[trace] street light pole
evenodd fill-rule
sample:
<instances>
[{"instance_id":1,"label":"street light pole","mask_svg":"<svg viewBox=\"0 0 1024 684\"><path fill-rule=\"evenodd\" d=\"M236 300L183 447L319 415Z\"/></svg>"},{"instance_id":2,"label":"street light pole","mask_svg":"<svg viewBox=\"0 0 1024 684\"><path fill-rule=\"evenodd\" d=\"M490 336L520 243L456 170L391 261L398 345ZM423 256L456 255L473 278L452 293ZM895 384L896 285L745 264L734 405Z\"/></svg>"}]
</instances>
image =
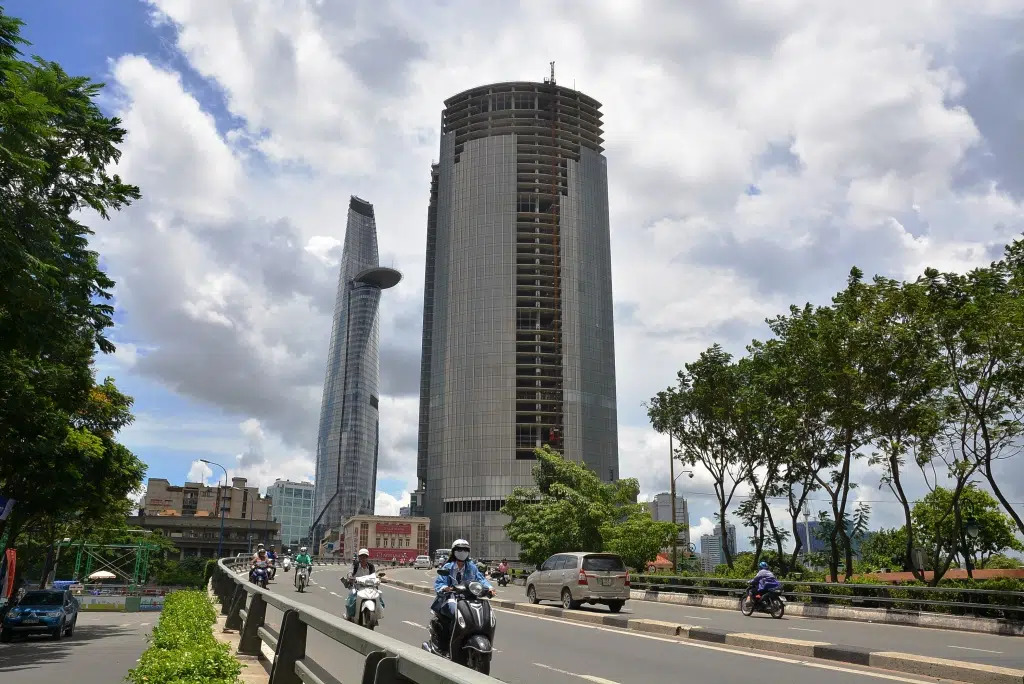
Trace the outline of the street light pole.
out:
<instances>
[{"instance_id":1,"label":"street light pole","mask_svg":"<svg viewBox=\"0 0 1024 684\"><path fill-rule=\"evenodd\" d=\"M219 493L218 498L220 509L220 516L221 520L218 544L217 558L221 558L224 532L225 509L223 499L223 493L227 487L227 473L226 468L220 464L204 459L200 459L201 462L209 465L213 465L221 468L224 473L224 484Z\"/></svg>"},{"instance_id":2,"label":"street light pole","mask_svg":"<svg viewBox=\"0 0 1024 684\"><path fill-rule=\"evenodd\" d=\"M676 482L674 472L674 459L672 434L669 430L670 475L671 483L670 487L671 507L671 518L674 525L677 524ZM673 574L678 573L678 529L673 532L672 545L672 570Z\"/></svg>"}]
</instances>

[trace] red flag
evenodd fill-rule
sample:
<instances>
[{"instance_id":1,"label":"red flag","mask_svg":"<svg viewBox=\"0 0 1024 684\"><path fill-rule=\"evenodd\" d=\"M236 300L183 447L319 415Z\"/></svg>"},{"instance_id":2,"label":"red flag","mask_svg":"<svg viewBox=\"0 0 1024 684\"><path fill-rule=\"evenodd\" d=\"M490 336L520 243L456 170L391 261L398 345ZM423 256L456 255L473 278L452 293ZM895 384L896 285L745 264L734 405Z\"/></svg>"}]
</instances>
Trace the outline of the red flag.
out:
<instances>
[{"instance_id":1,"label":"red flag","mask_svg":"<svg viewBox=\"0 0 1024 684\"><path fill-rule=\"evenodd\" d=\"M13 594L16 566L16 550L9 547L6 551L6 586L0 587L0 597L8 598Z\"/></svg>"}]
</instances>

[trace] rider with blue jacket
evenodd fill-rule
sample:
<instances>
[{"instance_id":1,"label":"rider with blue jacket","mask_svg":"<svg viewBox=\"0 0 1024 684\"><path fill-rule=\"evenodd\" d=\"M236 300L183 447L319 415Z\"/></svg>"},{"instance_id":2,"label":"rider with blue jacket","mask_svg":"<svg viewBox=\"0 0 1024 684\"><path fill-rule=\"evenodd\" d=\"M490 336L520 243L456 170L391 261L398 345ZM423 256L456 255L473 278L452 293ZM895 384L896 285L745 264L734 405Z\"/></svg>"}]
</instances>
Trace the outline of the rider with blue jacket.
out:
<instances>
[{"instance_id":1,"label":"rider with blue jacket","mask_svg":"<svg viewBox=\"0 0 1024 684\"><path fill-rule=\"evenodd\" d=\"M759 562L759 571L750 582L754 587L757 600L766 591L776 591L780 590L782 585L768 567L768 564L764 561Z\"/></svg>"},{"instance_id":2,"label":"rider with blue jacket","mask_svg":"<svg viewBox=\"0 0 1024 684\"><path fill-rule=\"evenodd\" d=\"M434 588L436 595L431 608L442 620L447 634L455 615L456 599L449 594L456 585L478 582L489 592L490 596L494 596L494 589L478 568L475 563L469 560L470 552L470 543L463 539L458 539L452 544L450 556L442 567L449 572L445 575L438 575L435 580Z\"/></svg>"}]
</instances>

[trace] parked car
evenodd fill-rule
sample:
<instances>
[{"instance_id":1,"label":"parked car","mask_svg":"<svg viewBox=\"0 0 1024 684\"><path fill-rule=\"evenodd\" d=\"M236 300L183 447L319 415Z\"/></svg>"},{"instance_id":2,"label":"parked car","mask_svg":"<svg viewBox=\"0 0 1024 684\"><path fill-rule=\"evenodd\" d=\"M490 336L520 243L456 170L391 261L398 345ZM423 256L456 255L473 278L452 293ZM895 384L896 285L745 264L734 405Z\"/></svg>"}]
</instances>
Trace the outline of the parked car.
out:
<instances>
[{"instance_id":1,"label":"parked car","mask_svg":"<svg viewBox=\"0 0 1024 684\"><path fill-rule=\"evenodd\" d=\"M607 553L574 552L552 555L526 579L526 592L530 602L535 604L543 600L560 601L564 609L577 609L582 604L604 604L613 612L619 612L630 597L630 584L629 573L619 555Z\"/></svg>"},{"instance_id":2,"label":"parked car","mask_svg":"<svg viewBox=\"0 0 1024 684\"><path fill-rule=\"evenodd\" d=\"M26 592L7 613L0 628L0 641L9 643L15 634L47 634L57 641L64 636L72 636L77 622L79 603L69 589L63 590L33 590Z\"/></svg>"},{"instance_id":3,"label":"parked car","mask_svg":"<svg viewBox=\"0 0 1024 684\"><path fill-rule=\"evenodd\" d=\"M432 562L429 556L425 555L419 555L413 562L413 569L428 569L432 568Z\"/></svg>"}]
</instances>

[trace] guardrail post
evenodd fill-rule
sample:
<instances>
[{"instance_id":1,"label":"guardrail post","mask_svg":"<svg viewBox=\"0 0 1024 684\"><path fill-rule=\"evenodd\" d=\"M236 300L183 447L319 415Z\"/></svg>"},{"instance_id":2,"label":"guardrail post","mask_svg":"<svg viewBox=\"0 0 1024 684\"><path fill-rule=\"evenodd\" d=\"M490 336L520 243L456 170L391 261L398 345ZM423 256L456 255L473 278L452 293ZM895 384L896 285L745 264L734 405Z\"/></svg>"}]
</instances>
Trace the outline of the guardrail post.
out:
<instances>
[{"instance_id":1,"label":"guardrail post","mask_svg":"<svg viewBox=\"0 0 1024 684\"><path fill-rule=\"evenodd\" d=\"M220 577L220 582L216 585L215 592L220 600L221 604L221 615L228 615L231 601L233 597L233 590L234 582L224 573L217 573Z\"/></svg>"},{"instance_id":2,"label":"guardrail post","mask_svg":"<svg viewBox=\"0 0 1024 684\"><path fill-rule=\"evenodd\" d=\"M249 605L238 648L238 654L260 656L262 641L257 631L265 622L266 604L261 594L255 592Z\"/></svg>"},{"instance_id":3,"label":"guardrail post","mask_svg":"<svg viewBox=\"0 0 1024 684\"><path fill-rule=\"evenodd\" d=\"M233 600L232 600L225 625L225 629L240 630L243 626L239 611L244 607L247 594L245 587L241 584L236 584Z\"/></svg>"},{"instance_id":4,"label":"guardrail post","mask_svg":"<svg viewBox=\"0 0 1024 684\"><path fill-rule=\"evenodd\" d=\"M411 684L411 680L399 674L397 669L398 661L398 656L388 656L382 653L382 656L376 664L375 675L369 684ZM363 683L368 684L364 673L364 678ZM370 662L368 657L367 663Z\"/></svg>"},{"instance_id":5,"label":"guardrail post","mask_svg":"<svg viewBox=\"0 0 1024 684\"><path fill-rule=\"evenodd\" d=\"M301 620L298 611L290 609L285 611L281 624L281 629L278 639L276 653L269 680L270 684L303 684L302 679L295 673L295 663L305 657L307 626Z\"/></svg>"}]
</instances>

